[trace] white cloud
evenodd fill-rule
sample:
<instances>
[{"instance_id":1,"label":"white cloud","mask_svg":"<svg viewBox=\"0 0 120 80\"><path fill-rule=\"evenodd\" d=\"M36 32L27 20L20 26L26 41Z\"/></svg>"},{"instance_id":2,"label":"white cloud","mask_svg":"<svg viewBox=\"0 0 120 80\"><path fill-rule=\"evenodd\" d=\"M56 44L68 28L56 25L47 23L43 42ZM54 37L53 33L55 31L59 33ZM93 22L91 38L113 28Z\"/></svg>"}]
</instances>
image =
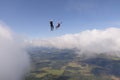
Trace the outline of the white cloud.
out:
<instances>
[{"instance_id":1,"label":"white cloud","mask_svg":"<svg viewBox=\"0 0 120 80\"><path fill-rule=\"evenodd\" d=\"M34 40L32 41L32 45L36 46L49 47L53 47L61 49L65 49L63 48L70 49L75 48L79 50L80 52L80 54L89 53L87 54L99 53L97 54L102 53L106 53L110 54L115 53L113 54L119 55L120 53L119 54L120 50L120 28L108 28L104 30L98 30L96 29L83 31L79 33L75 34L69 34L59 37L52 38L41 40L43 39Z\"/></svg>"},{"instance_id":2,"label":"white cloud","mask_svg":"<svg viewBox=\"0 0 120 80\"><path fill-rule=\"evenodd\" d=\"M7 27L6 26L5 24L1 23L0 24L0 37L2 37L6 38L11 39L12 35L12 34L11 30Z\"/></svg>"},{"instance_id":3,"label":"white cloud","mask_svg":"<svg viewBox=\"0 0 120 80\"><path fill-rule=\"evenodd\" d=\"M28 71L29 63L29 57L26 51L24 50L25 46L22 40L17 37L15 37L15 36L10 29L7 28L6 25L4 25L0 23L0 80L22 80L22 78L27 71Z\"/></svg>"}]
</instances>

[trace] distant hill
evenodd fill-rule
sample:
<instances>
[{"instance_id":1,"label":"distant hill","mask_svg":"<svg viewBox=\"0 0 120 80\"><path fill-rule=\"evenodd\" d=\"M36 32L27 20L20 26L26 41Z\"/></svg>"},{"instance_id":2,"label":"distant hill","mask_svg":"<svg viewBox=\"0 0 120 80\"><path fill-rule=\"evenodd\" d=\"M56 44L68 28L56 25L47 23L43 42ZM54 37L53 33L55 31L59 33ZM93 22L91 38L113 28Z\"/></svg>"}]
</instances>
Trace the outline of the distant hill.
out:
<instances>
[{"instance_id":1,"label":"distant hill","mask_svg":"<svg viewBox=\"0 0 120 80\"><path fill-rule=\"evenodd\" d=\"M32 65L30 73L26 76L26 80L120 80L120 58L115 56L111 56L102 54L97 55L91 58L85 58L84 59L85 55L80 55L76 54L74 49L72 50L66 49L62 50L53 48L36 48L34 49L29 51L30 56L31 54L31 59Z\"/></svg>"}]
</instances>

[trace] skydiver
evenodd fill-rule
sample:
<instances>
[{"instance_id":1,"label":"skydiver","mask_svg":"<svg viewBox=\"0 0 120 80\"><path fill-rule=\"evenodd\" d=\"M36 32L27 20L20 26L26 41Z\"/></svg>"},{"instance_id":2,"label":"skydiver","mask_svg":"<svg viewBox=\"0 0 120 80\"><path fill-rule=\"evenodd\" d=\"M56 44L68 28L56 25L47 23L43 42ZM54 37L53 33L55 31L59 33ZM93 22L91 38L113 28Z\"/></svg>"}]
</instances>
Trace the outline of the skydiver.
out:
<instances>
[{"instance_id":1,"label":"skydiver","mask_svg":"<svg viewBox=\"0 0 120 80\"><path fill-rule=\"evenodd\" d=\"M50 21L51 32L52 30L53 32L54 28L53 21Z\"/></svg>"},{"instance_id":2,"label":"skydiver","mask_svg":"<svg viewBox=\"0 0 120 80\"><path fill-rule=\"evenodd\" d=\"M56 27L56 29L60 27L60 23L58 23Z\"/></svg>"}]
</instances>

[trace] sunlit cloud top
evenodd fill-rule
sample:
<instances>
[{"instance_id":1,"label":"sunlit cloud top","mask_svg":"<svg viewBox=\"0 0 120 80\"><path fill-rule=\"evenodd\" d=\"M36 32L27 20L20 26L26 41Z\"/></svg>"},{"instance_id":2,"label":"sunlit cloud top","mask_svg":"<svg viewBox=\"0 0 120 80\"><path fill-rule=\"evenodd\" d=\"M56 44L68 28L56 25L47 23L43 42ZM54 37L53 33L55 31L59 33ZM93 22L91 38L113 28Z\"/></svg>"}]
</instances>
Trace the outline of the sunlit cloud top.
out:
<instances>
[{"instance_id":1,"label":"sunlit cloud top","mask_svg":"<svg viewBox=\"0 0 120 80\"><path fill-rule=\"evenodd\" d=\"M100 30L95 29L91 30L86 30L76 34L70 34L64 35L60 37L51 38L47 39L41 39L33 40L32 43L34 46L43 47L52 47L62 49L77 49L82 53L116 53L120 52L120 28L106 28L108 29Z\"/></svg>"}]
</instances>

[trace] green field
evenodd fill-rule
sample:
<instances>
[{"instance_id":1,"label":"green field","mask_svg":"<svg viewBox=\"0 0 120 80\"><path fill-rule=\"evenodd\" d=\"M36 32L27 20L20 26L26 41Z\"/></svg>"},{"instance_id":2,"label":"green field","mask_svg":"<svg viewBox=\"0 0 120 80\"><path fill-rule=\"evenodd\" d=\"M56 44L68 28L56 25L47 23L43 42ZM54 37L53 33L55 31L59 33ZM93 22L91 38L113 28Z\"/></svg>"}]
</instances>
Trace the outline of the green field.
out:
<instances>
[{"instance_id":1,"label":"green field","mask_svg":"<svg viewBox=\"0 0 120 80\"><path fill-rule=\"evenodd\" d=\"M56 50L39 50L34 52L30 52L32 63L32 67L30 73L26 76L26 80L110 80L114 79L115 80L119 79L120 75L120 59L115 57L107 57L103 55L99 55L93 58L81 59L81 55L79 58L78 55L72 50L60 50L54 49Z\"/></svg>"}]
</instances>

